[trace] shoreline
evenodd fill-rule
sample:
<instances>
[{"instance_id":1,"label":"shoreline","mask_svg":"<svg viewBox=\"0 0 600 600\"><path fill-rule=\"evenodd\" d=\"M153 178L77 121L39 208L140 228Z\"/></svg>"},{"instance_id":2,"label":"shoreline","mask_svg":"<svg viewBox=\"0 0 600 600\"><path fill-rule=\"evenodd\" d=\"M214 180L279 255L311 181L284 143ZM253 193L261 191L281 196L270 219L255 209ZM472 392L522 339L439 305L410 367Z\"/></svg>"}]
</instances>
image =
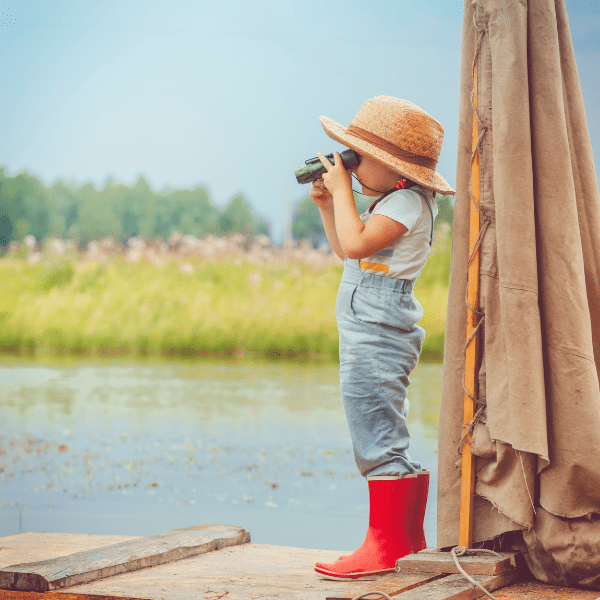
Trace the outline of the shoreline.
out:
<instances>
[{"instance_id":1,"label":"shoreline","mask_svg":"<svg viewBox=\"0 0 600 600\"><path fill-rule=\"evenodd\" d=\"M199 352L191 354L161 353L141 353L122 351L111 349L100 352L94 349L85 349L79 352L65 351L54 348L44 348L33 351L20 350L14 351L6 351L0 348L0 366L12 360L35 364L43 363L60 365L91 361L95 363L106 364L117 362L121 364L140 364L157 363L164 364L194 362L207 362L212 363L223 362L227 364L275 363L282 362L289 364L335 365L339 363L338 356L324 353L319 355L285 354L271 355L242 351L222 353L214 352ZM424 352L420 355L419 364L443 364L443 354Z\"/></svg>"},{"instance_id":2,"label":"shoreline","mask_svg":"<svg viewBox=\"0 0 600 600\"><path fill-rule=\"evenodd\" d=\"M334 310L342 265L319 267L291 262L287 265L238 263L227 258L212 260L188 255L181 264L175 259L160 268L150 261L128 262L123 256L111 256L102 261L47 256L34 264L20 259L0 259L0 271L5 293L0 300L0 354L31 358L51 355L99 358L152 357L160 359L277 360L322 363L338 361L338 335ZM443 352L448 288L446 278L449 247L436 250L416 285L416 295L424 308L424 317L419 324L427 331L421 360L440 362Z\"/></svg>"}]
</instances>

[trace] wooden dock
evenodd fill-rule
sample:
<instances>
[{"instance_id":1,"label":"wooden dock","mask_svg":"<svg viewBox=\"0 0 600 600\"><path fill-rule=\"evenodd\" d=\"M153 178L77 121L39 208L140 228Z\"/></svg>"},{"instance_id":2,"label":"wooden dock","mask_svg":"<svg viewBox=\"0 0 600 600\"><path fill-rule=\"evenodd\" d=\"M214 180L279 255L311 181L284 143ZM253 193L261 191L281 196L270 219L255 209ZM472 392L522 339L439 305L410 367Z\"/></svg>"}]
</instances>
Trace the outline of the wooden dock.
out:
<instances>
[{"instance_id":1,"label":"wooden dock","mask_svg":"<svg viewBox=\"0 0 600 600\"><path fill-rule=\"evenodd\" d=\"M62 588L58 587L42 592L8 589L0 590L0 600L107 600L111 598L161 600L246 600L293 599L304 600L349 599L368 590L382 589L398 600L440 600L447 598L470 600L482 596L481 592L469 585L458 575L426 575L408 570L402 573L389 575L372 582L337 582L320 579L313 569L315 561L334 562L344 551L329 551L246 543L243 533L230 532L226 535L215 529L202 533L229 539L230 546L204 539L196 547L204 546L202 554L190 549L189 534L179 535L179 542L153 542L157 556L172 553L174 544L185 548L182 552L189 557L169 562L154 561L154 566L138 564L135 570ZM130 565L139 559L141 541L161 537L145 538L117 536L47 533L25 533L0 539L0 571L18 571L14 566L43 561L37 571L44 570L46 580L57 582L75 573L65 569L64 560L56 562L54 571L49 568L49 561L76 553L87 552L81 556L86 561L93 553L108 569L107 552L124 555L124 548L130 552ZM527 580L494 590L497 600L529 599L536 600L566 599L573 600L598 600L600 592L558 588ZM506 575L511 569L501 572L485 571L475 577L487 582ZM381 596L372 595L372 600L379 600Z\"/></svg>"}]
</instances>

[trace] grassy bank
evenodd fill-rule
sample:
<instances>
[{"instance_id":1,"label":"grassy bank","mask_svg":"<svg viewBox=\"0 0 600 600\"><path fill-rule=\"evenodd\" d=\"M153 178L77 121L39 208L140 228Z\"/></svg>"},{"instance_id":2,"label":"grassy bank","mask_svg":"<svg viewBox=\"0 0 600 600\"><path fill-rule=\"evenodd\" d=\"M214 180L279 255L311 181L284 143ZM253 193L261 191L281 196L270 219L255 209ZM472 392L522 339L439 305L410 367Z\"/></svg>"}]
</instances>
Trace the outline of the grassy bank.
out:
<instances>
[{"instance_id":1,"label":"grassy bank","mask_svg":"<svg viewBox=\"0 0 600 600\"><path fill-rule=\"evenodd\" d=\"M0 349L5 352L34 355L48 353L107 355L115 354L184 356L205 355L254 355L264 357L316 358L337 359L338 341L334 313L334 305L342 266L318 268L302 263L255 266L246 262L225 258L214 261L189 256L184 263L172 258L160 267L147 260L132 264L119 255L100 262L49 256L34 264L15 257L0 259L0 274L3 292L0 298ZM442 358L450 248L450 237L438 239L427 267L417 284L416 294L426 310L422 324L427 331L423 356L429 359Z\"/></svg>"}]
</instances>

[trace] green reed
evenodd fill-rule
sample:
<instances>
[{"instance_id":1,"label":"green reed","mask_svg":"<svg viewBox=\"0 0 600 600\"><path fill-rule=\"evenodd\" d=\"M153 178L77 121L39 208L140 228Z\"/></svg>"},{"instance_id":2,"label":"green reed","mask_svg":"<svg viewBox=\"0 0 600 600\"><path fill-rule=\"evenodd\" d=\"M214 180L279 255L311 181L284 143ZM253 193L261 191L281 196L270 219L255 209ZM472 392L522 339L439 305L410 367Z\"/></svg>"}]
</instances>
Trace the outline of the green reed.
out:
<instances>
[{"instance_id":1,"label":"green reed","mask_svg":"<svg viewBox=\"0 0 600 600\"><path fill-rule=\"evenodd\" d=\"M115 354L189 356L242 356L335 359L339 350L334 307L342 267L315 268L303 263L291 263L284 267L267 264L259 267L231 258L213 262L191 257L184 260L193 267L194 273L180 271L181 259L168 259L162 268L144 260L132 265L117 255L103 262L81 261L76 258L44 258L34 266L17 257L0 259L3 293L0 297L0 350L13 353L110 355ZM422 355L428 359L440 359L443 352L449 258L449 238L438 240L425 272L417 284L416 294L426 310L422 324L428 332Z\"/></svg>"}]
</instances>

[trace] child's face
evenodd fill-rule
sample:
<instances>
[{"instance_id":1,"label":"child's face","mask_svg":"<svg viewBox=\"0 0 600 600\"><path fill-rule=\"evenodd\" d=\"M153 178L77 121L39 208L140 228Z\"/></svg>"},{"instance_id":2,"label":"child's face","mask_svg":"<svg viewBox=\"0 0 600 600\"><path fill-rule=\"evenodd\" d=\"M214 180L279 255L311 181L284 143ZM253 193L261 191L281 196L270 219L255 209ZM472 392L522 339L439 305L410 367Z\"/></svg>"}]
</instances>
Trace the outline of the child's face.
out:
<instances>
[{"instance_id":1,"label":"child's face","mask_svg":"<svg viewBox=\"0 0 600 600\"><path fill-rule=\"evenodd\" d=\"M400 180L401 176L390 169L379 163L369 156L361 155L360 164L353 171L361 184L363 194L367 196L378 196L396 186L397 182Z\"/></svg>"}]
</instances>

